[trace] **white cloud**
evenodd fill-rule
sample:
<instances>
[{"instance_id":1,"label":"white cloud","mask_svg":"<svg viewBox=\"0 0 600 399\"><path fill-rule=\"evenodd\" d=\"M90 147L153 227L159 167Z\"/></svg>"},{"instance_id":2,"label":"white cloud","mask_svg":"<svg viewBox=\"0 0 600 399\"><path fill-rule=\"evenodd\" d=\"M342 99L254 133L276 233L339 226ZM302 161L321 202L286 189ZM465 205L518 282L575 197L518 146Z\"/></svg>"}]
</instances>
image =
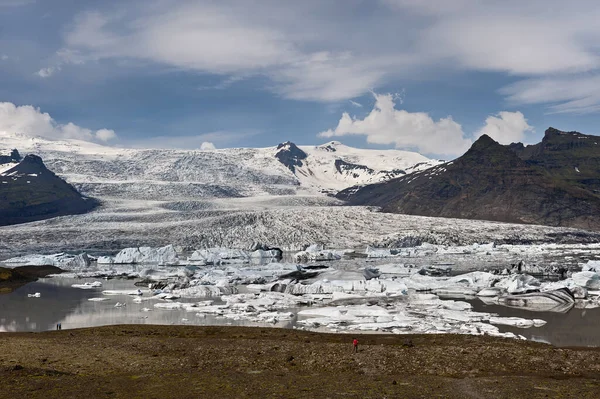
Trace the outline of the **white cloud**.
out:
<instances>
[{"instance_id":1,"label":"white cloud","mask_svg":"<svg viewBox=\"0 0 600 399\"><path fill-rule=\"evenodd\" d=\"M116 139L117 136L113 129L101 129L97 131L96 130L95 136L98 140L106 142L111 140Z\"/></svg>"},{"instance_id":2,"label":"white cloud","mask_svg":"<svg viewBox=\"0 0 600 399\"><path fill-rule=\"evenodd\" d=\"M524 80L503 88L500 92L505 95L511 104L519 105L522 104L549 104L549 109L550 113L576 113L580 114L597 112L600 111L600 74L583 74L585 75L565 76L556 76Z\"/></svg>"},{"instance_id":3,"label":"white cloud","mask_svg":"<svg viewBox=\"0 0 600 399\"><path fill-rule=\"evenodd\" d=\"M390 70L402 68L410 63L411 57L404 55L373 54L367 57L360 52L337 47L330 50L326 44L327 38L315 35L309 27L321 22L302 17L303 29L297 29L300 20L294 8L308 7L301 4L279 4L265 1L252 4L252 13L248 8L248 3L231 0L216 3L201 3L186 1L171 3L154 2L142 13L139 8L114 13L88 12L78 15L65 37L65 46L61 51L70 51L94 59L134 59L201 73L238 76L267 76L273 83L265 87L286 98L321 101L336 101L355 97L379 85ZM347 42L346 36L335 40Z\"/></svg>"},{"instance_id":4,"label":"white cloud","mask_svg":"<svg viewBox=\"0 0 600 399\"><path fill-rule=\"evenodd\" d=\"M36 76L37 75L42 78L46 78L50 77L56 73L57 72L61 70L61 68L57 66L51 66L53 67L49 67L43 68L36 72Z\"/></svg>"},{"instance_id":5,"label":"white cloud","mask_svg":"<svg viewBox=\"0 0 600 399\"><path fill-rule=\"evenodd\" d=\"M356 107L362 108L363 106L363 105L355 101L351 100L349 100L350 104L351 104Z\"/></svg>"},{"instance_id":6,"label":"white cloud","mask_svg":"<svg viewBox=\"0 0 600 399\"><path fill-rule=\"evenodd\" d=\"M234 82L237 76L266 78L265 88L289 99L329 102L349 100L392 81L428 79L457 71L479 71L500 73L526 85L529 79L585 79L600 93L600 86L592 77L600 72L600 55L597 44L600 40L600 8L596 0L507 0L503 1L459 0L380 0L375 2L306 0L297 2L222 0L217 2L146 0L130 0L113 8L107 6L78 14L66 30L60 52L37 73L47 77L68 65L83 64L91 60L135 61L134 65L145 64L221 76L224 84L206 88L223 88ZM592 96L568 99L580 102L553 109L557 112L593 112L600 107L600 100ZM510 97L519 97L521 93L515 91ZM522 87L518 84L510 88L516 90Z\"/></svg>"},{"instance_id":7,"label":"white cloud","mask_svg":"<svg viewBox=\"0 0 600 399\"><path fill-rule=\"evenodd\" d=\"M211 142L202 142L201 146L200 147L201 150L214 150L216 149L215 145Z\"/></svg>"},{"instance_id":8,"label":"white cloud","mask_svg":"<svg viewBox=\"0 0 600 399\"><path fill-rule=\"evenodd\" d=\"M0 130L12 134L21 134L29 136L39 136L54 139L69 138L85 140L93 140L98 139L104 141L117 137L113 130L101 129L95 132L90 129L81 127L70 122L66 124L61 124L57 122L47 113L40 112L40 109L29 105L19 106L9 102L0 102Z\"/></svg>"},{"instance_id":9,"label":"white cloud","mask_svg":"<svg viewBox=\"0 0 600 399\"><path fill-rule=\"evenodd\" d=\"M526 142L526 133L534 131L532 127L528 125L527 121L521 112L512 112L502 111L496 116L489 116L486 120L485 126L477 133L477 137L486 134L501 144L508 144L516 142Z\"/></svg>"},{"instance_id":10,"label":"white cloud","mask_svg":"<svg viewBox=\"0 0 600 399\"><path fill-rule=\"evenodd\" d=\"M11 57L7 56L9 55L4 54L0 55L0 60L5 61L9 59Z\"/></svg>"},{"instance_id":11,"label":"white cloud","mask_svg":"<svg viewBox=\"0 0 600 399\"><path fill-rule=\"evenodd\" d=\"M347 113L343 114L336 128L328 130L319 134L320 137L332 137L350 135L365 135L368 142L378 144L393 144L398 148L411 148L423 153L452 156L461 154L468 149L473 141L465 137L461 126L449 117L435 121L426 113L411 113L404 110L395 109L394 94L374 94L376 100L373 110L363 119L352 117Z\"/></svg>"}]
</instances>

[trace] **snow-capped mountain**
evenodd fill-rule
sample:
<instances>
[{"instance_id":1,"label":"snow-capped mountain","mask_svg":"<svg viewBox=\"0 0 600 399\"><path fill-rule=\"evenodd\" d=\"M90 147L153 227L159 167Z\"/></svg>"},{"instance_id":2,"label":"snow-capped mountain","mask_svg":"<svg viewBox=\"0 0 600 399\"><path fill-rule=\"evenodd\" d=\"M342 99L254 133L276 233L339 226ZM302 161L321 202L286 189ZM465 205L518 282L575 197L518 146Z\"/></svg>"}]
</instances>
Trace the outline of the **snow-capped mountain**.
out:
<instances>
[{"instance_id":1,"label":"snow-capped mountain","mask_svg":"<svg viewBox=\"0 0 600 399\"><path fill-rule=\"evenodd\" d=\"M279 145L275 156L294 173L303 187L311 187L326 192L336 192L351 186L375 183L429 168L441 162L429 159L418 153L398 150L376 150L360 149L349 147L337 141L333 141L319 146L297 146L293 143L287 142Z\"/></svg>"},{"instance_id":2,"label":"snow-capped mountain","mask_svg":"<svg viewBox=\"0 0 600 399\"><path fill-rule=\"evenodd\" d=\"M117 198L157 200L198 197L242 197L262 195L276 195L313 194L321 192L334 193L347 187L377 182L430 167L439 163L416 153L393 150L368 150L352 148L334 141L320 146L296 146L292 143L285 143L276 147L260 148L240 148L200 150L135 149L111 147L78 140L51 140L0 133L0 149L4 153L15 147L23 154L33 154L41 156L49 169L73 185L84 195L101 198ZM294 168L288 159L295 156L302 158ZM291 150L298 152L290 155Z\"/></svg>"},{"instance_id":3,"label":"snow-capped mountain","mask_svg":"<svg viewBox=\"0 0 600 399\"><path fill-rule=\"evenodd\" d=\"M64 215L85 213L98 205L97 201L83 197L70 185L46 168L41 158L35 155L28 155L15 165L13 156L11 162L0 164L0 226L44 219Z\"/></svg>"}]
</instances>

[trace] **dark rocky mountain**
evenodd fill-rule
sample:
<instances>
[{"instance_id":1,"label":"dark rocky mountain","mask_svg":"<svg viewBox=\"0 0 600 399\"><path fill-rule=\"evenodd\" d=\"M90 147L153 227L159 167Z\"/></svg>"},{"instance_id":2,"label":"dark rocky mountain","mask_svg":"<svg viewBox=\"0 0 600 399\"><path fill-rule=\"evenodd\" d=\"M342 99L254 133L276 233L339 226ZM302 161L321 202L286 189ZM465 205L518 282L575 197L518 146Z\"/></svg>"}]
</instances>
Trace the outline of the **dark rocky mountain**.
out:
<instances>
[{"instance_id":1,"label":"dark rocky mountain","mask_svg":"<svg viewBox=\"0 0 600 399\"><path fill-rule=\"evenodd\" d=\"M21 161L22 158L17 149L13 149L10 154L11 155L0 155L0 165L13 162L17 162Z\"/></svg>"},{"instance_id":2,"label":"dark rocky mountain","mask_svg":"<svg viewBox=\"0 0 600 399\"><path fill-rule=\"evenodd\" d=\"M575 227L600 230L600 196L598 192L600 149L600 137L561 132L550 128L540 144L525 147L521 144L501 145L485 135L479 138L465 154L457 159L426 170L381 183L360 187L352 187L339 193L338 198L347 200L350 204L380 206L383 211L428 216L436 216Z\"/></svg>"},{"instance_id":3,"label":"dark rocky mountain","mask_svg":"<svg viewBox=\"0 0 600 399\"><path fill-rule=\"evenodd\" d=\"M293 143L289 141L279 144L277 148L277 152L275 156L281 163L287 167L293 172L295 173L295 168L303 165L302 161L306 159L308 155L302 150Z\"/></svg>"},{"instance_id":4,"label":"dark rocky mountain","mask_svg":"<svg viewBox=\"0 0 600 399\"><path fill-rule=\"evenodd\" d=\"M535 145L525 146L521 143L513 144L509 146L518 156L532 166L540 166L554 177L563 181L591 191L600 195L600 137L573 132L565 132L552 128L548 128L541 142Z\"/></svg>"},{"instance_id":5,"label":"dark rocky mountain","mask_svg":"<svg viewBox=\"0 0 600 399\"><path fill-rule=\"evenodd\" d=\"M98 205L96 200L82 196L76 189L47 169L40 157L33 155L27 155L20 163L0 174L0 226L33 221L64 215L85 213Z\"/></svg>"}]
</instances>

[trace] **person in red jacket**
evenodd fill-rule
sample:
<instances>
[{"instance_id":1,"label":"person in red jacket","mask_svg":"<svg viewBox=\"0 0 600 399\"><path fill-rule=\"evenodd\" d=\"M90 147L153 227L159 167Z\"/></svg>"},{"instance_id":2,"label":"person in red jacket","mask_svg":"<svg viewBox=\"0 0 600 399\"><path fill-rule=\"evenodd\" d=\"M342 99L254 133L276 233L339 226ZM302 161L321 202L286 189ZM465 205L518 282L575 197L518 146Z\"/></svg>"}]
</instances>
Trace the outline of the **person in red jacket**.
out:
<instances>
[{"instance_id":1,"label":"person in red jacket","mask_svg":"<svg viewBox=\"0 0 600 399\"><path fill-rule=\"evenodd\" d=\"M357 353L358 351L358 340L359 339L355 338L354 337L353 344L354 353Z\"/></svg>"}]
</instances>

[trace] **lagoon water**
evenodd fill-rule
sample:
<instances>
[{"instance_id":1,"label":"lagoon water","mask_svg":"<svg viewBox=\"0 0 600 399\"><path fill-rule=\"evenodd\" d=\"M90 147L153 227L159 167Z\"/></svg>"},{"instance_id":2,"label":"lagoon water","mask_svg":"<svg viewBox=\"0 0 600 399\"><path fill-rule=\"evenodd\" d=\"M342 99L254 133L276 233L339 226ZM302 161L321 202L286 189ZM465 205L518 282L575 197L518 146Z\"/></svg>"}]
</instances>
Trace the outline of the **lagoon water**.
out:
<instances>
[{"instance_id":1,"label":"lagoon water","mask_svg":"<svg viewBox=\"0 0 600 399\"><path fill-rule=\"evenodd\" d=\"M253 322L209 315L197 316L195 312L189 312L179 309L175 310L155 309L153 304L162 301L142 296L142 303L133 302L136 296L105 296L100 293L104 290L136 290L133 280L116 279L102 280L103 287L85 290L71 287L72 284L79 284L96 281L97 279L46 278L19 288L11 293L0 295L0 332L46 331L55 329L57 323L61 323L63 329L122 324L214 325L261 326L268 325ZM476 311L493 313L508 317L537 318L547 321L546 326L524 329L504 326L500 326L501 331L509 331L535 341L547 342L559 346L600 346L600 308L592 309L572 309L566 313L535 312L496 305L487 305L477 299L468 300ZM295 319L267 326L275 327L292 328L295 324ZM89 298L108 298L104 301L90 301ZM37 292L41 293L39 298L27 296ZM126 306L115 307L118 301ZM198 300L189 299L190 303Z\"/></svg>"},{"instance_id":2,"label":"lagoon water","mask_svg":"<svg viewBox=\"0 0 600 399\"><path fill-rule=\"evenodd\" d=\"M45 278L21 287L8 294L0 295L0 332L38 332L56 329L56 323L61 323L63 329L67 329L120 324L203 325L225 325L248 326L264 325L241 320L234 320L208 315L200 317L194 312L189 312L179 309L173 310L157 309L153 307L154 303L163 301L142 296L142 303L133 302L137 296L105 296L100 293L104 290L138 290L134 285L134 280L114 279L108 280L98 279ZM101 280L103 287L91 289L72 288L71 284L79 284ZM268 324L278 327L291 327L291 323ZM107 301L90 301L89 298L107 298ZM28 297L28 294L40 293L40 298ZM126 304L115 308L117 302ZM196 302L199 300L189 299L187 302ZM183 298L177 302L186 302ZM144 308L152 310L144 312Z\"/></svg>"}]
</instances>

